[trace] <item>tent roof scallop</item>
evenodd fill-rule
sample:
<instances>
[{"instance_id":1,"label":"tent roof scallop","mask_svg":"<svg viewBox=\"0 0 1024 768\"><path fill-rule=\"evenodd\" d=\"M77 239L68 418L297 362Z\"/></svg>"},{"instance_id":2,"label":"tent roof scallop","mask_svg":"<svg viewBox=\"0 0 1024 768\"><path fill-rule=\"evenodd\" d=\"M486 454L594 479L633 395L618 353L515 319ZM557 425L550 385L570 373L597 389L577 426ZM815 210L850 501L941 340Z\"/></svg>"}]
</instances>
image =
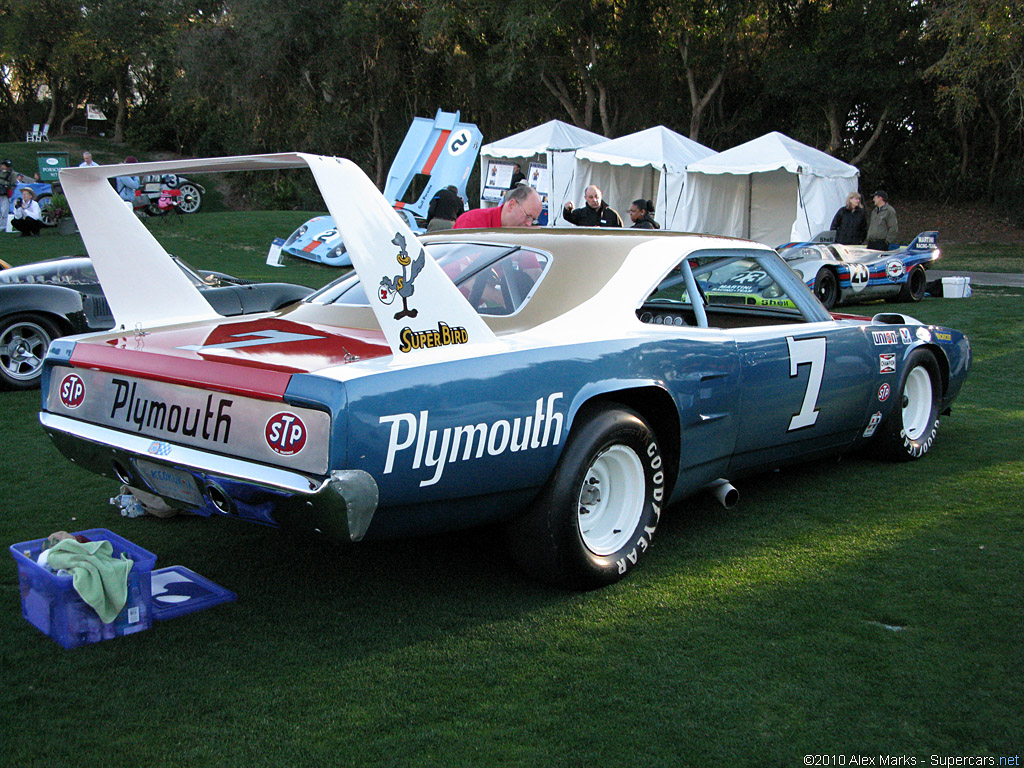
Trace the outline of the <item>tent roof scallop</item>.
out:
<instances>
[{"instance_id":1,"label":"tent roof scallop","mask_svg":"<svg viewBox=\"0 0 1024 768\"><path fill-rule=\"evenodd\" d=\"M859 176L859 169L812 147L803 144L779 132L770 133L707 158L689 164L686 170L692 173L717 174L745 174L783 170L793 173L804 173L827 178L846 178Z\"/></svg>"},{"instance_id":2,"label":"tent roof scallop","mask_svg":"<svg viewBox=\"0 0 1024 768\"><path fill-rule=\"evenodd\" d=\"M605 137L558 120L553 120L483 146L480 155L497 158L526 157L551 151L570 151L606 141Z\"/></svg>"},{"instance_id":3,"label":"tent roof scallop","mask_svg":"<svg viewBox=\"0 0 1024 768\"><path fill-rule=\"evenodd\" d=\"M576 155L578 160L609 163L616 165L627 165L640 168L648 166L671 173L682 173L690 164L714 155L715 151L663 126L657 126L642 131L587 147L578 151Z\"/></svg>"}]
</instances>

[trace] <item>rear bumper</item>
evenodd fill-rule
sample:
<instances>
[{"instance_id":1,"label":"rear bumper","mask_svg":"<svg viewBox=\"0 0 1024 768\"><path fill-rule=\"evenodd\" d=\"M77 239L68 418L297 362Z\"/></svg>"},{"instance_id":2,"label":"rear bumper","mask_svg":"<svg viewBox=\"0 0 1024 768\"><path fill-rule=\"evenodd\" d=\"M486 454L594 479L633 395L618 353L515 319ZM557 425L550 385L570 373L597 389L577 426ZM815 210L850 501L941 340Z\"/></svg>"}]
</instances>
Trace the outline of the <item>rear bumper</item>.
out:
<instances>
[{"instance_id":1,"label":"rear bumper","mask_svg":"<svg viewBox=\"0 0 1024 768\"><path fill-rule=\"evenodd\" d=\"M95 473L156 494L172 506L238 517L264 523L312 528L334 539L353 542L361 540L367 531L379 501L378 488L372 476L361 470L334 470L325 478L211 453L87 423L42 411L39 421L59 451L76 464ZM148 480L143 467L161 467L194 481L195 488L189 488L187 479L181 492L171 496Z\"/></svg>"}]
</instances>

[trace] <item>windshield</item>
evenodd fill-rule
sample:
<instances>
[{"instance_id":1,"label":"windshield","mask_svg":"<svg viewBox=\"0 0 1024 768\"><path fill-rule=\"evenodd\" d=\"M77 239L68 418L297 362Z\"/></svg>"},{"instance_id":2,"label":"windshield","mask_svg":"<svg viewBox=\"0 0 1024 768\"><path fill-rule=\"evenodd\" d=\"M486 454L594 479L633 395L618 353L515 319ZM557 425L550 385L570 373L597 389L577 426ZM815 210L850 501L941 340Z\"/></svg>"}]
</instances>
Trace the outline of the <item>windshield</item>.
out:
<instances>
[{"instance_id":1,"label":"windshield","mask_svg":"<svg viewBox=\"0 0 1024 768\"><path fill-rule=\"evenodd\" d=\"M85 258L68 258L31 264L12 268L0 271L0 283L14 284L37 283L61 284L70 285L92 283L98 283L98 279L90 261Z\"/></svg>"},{"instance_id":2,"label":"windshield","mask_svg":"<svg viewBox=\"0 0 1024 768\"><path fill-rule=\"evenodd\" d=\"M505 316L513 314L525 305L545 272L550 260L547 254L517 246L481 243L460 242L456 243L430 243L424 247L458 287L463 295L478 313L484 315ZM364 287L353 272L311 295L307 300L312 303L369 306Z\"/></svg>"}]
</instances>

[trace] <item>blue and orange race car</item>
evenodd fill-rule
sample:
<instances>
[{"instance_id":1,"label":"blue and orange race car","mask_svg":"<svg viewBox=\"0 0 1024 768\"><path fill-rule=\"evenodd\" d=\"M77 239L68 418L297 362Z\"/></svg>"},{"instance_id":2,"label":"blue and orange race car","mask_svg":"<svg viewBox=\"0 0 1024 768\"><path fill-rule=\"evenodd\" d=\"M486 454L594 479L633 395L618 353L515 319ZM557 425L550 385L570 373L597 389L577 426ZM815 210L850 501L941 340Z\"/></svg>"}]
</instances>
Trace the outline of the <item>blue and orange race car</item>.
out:
<instances>
[{"instance_id":1,"label":"blue and orange race car","mask_svg":"<svg viewBox=\"0 0 1024 768\"><path fill-rule=\"evenodd\" d=\"M474 166L483 137L475 124L460 122L460 112L446 113L439 110L434 119L415 117L390 169L383 194L413 232L424 233L430 203L438 191L448 186L455 186L460 197L465 200L468 177ZM281 249L284 254L337 267L351 266L352 261L333 217L324 214L306 221L286 239Z\"/></svg>"},{"instance_id":2,"label":"blue and orange race car","mask_svg":"<svg viewBox=\"0 0 1024 768\"><path fill-rule=\"evenodd\" d=\"M801 277L828 310L839 305L882 299L893 301L918 302L925 296L927 280L925 268L941 256L938 246L938 231L922 232L907 246L885 251L874 250L859 246L842 245L831 242L831 232L823 233L810 242L785 244L778 249L781 256Z\"/></svg>"}]
</instances>

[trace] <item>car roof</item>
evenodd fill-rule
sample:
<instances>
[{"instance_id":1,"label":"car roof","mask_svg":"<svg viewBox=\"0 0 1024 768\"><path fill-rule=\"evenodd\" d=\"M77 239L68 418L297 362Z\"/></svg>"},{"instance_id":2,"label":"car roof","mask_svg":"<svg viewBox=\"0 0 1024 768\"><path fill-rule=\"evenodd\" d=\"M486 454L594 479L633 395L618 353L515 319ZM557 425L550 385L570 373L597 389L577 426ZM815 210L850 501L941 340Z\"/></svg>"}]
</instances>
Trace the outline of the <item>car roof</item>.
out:
<instances>
[{"instance_id":1,"label":"car roof","mask_svg":"<svg viewBox=\"0 0 1024 768\"><path fill-rule=\"evenodd\" d=\"M520 331L535 327L564 314L587 301L605 288L637 247L648 243L685 237L693 239L689 247L700 247L702 240L720 247L723 238L661 231L590 228L536 228L521 228L445 230L420 237L422 244L460 242L493 243L532 249L552 255L550 266L529 300L516 314L508 316L485 316L484 320L498 334ZM750 242L737 240L736 245L750 246Z\"/></svg>"}]
</instances>

